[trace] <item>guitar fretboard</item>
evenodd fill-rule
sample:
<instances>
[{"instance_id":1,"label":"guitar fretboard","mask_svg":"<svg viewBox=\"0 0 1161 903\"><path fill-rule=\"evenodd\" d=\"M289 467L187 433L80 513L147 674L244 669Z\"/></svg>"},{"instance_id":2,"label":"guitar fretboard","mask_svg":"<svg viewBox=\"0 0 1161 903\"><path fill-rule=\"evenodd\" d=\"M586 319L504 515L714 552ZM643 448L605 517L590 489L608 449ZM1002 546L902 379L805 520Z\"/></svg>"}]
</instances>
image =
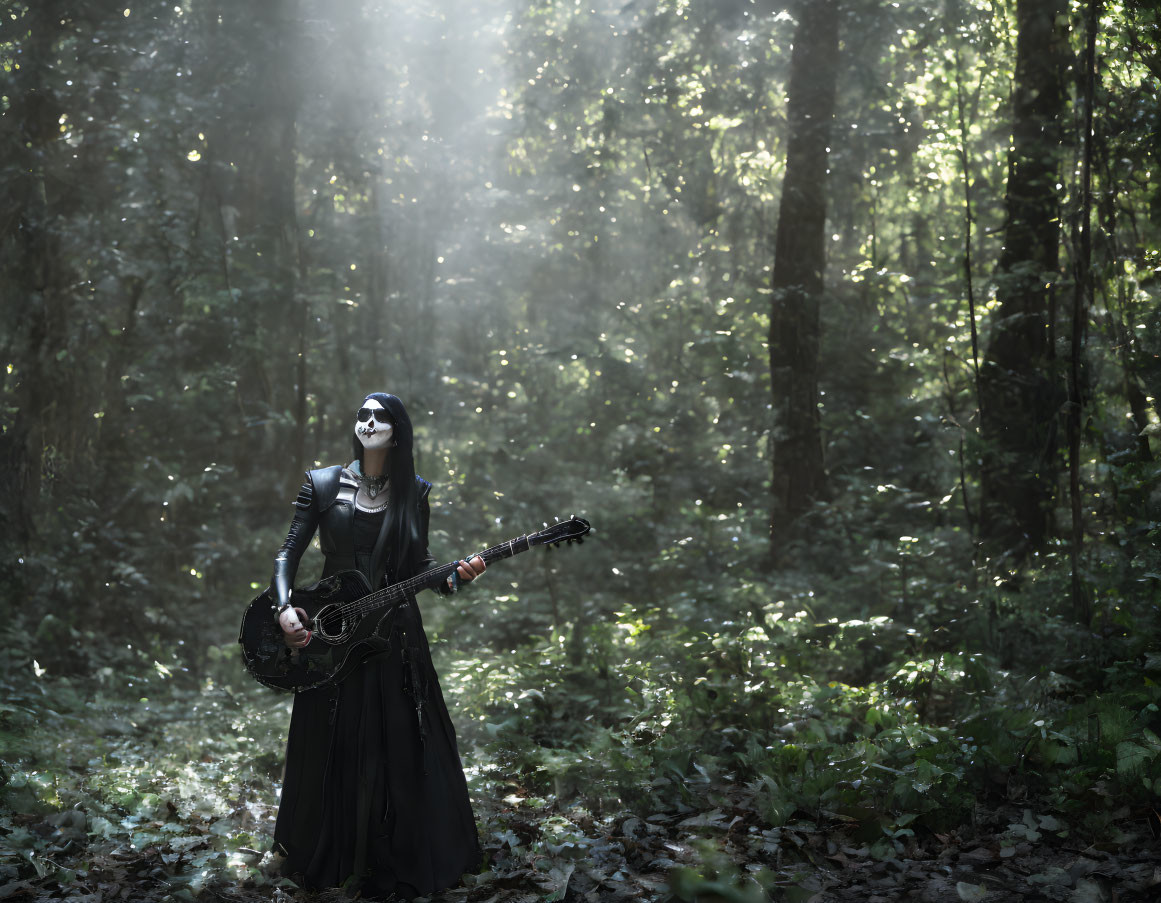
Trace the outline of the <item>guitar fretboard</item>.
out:
<instances>
[{"instance_id":1,"label":"guitar fretboard","mask_svg":"<svg viewBox=\"0 0 1161 903\"><path fill-rule=\"evenodd\" d=\"M460 562L456 561L439 565L409 579L384 588L343 606L344 612L351 612L362 616L382 607L404 600L424 589L436 586L447 579L456 569ZM478 555L483 558L486 564L505 559L529 550L533 547L528 535L523 535L477 553L471 557Z\"/></svg>"}]
</instances>

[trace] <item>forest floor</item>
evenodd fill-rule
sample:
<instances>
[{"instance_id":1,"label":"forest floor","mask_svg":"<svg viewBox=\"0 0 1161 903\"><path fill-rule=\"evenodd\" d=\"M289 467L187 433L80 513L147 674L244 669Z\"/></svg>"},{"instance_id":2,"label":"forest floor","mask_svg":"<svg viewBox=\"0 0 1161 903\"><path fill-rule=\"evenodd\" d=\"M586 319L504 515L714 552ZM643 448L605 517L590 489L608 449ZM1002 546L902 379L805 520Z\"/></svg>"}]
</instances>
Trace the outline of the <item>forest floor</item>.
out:
<instances>
[{"instance_id":1,"label":"forest floor","mask_svg":"<svg viewBox=\"0 0 1161 903\"><path fill-rule=\"evenodd\" d=\"M944 834L907 835L897 856L874 858L854 824L835 819L795 820L776 828L761 820L746 786L700 786L696 798L705 802L678 812L590 812L578 806L560 806L525 791L469 741L464 756L485 855L480 871L434 900L485 903L621 900L827 901L1060 901L1126 903L1161 900L1161 844L1152 830L1150 810L1114 812L1107 843L1078 843L1062 823L1013 786L998 795L1005 802L977 806L972 823ZM278 877L269 849L289 703L266 693L184 685L180 680L153 680L147 697L125 700L123 690L81 689L67 679L43 679L16 687L6 682L7 701L0 703L0 783L0 901L233 901L327 901L345 899L341 891L311 894Z\"/></svg>"}]
</instances>

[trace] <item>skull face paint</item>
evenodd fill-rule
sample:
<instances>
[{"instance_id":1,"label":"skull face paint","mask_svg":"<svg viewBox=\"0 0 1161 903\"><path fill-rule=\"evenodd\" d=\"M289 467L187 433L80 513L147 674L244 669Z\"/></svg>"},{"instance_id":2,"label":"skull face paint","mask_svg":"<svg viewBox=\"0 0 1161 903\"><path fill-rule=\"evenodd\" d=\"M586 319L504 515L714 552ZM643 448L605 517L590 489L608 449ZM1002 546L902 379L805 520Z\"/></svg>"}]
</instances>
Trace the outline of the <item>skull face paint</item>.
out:
<instances>
[{"instance_id":1,"label":"skull face paint","mask_svg":"<svg viewBox=\"0 0 1161 903\"><path fill-rule=\"evenodd\" d=\"M370 450L383 449L391 446L394 429L387 411L377 400L368 398L358 412L355 427L355 434L365 449Z\"/></svg>"}]
</instances>

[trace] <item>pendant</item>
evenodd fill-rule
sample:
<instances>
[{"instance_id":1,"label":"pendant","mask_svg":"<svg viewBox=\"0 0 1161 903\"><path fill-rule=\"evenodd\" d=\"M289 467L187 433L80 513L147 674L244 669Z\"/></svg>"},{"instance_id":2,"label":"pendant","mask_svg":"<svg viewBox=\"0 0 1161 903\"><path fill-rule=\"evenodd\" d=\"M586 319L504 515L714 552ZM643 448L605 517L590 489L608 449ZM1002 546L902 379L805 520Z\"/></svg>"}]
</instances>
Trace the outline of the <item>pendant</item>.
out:
<instances>
[{"instance_id":1,"label":"pendant","mask_svg":"<svg viewBox=\"0 0 1161 903\"><path fill-rule=\"evenodd\" d=\"M386 475L375 477L364 475L362 479L364 489L370 499L374 500L378 494L382 491L387 480Z\"/></svg>"}]
</instances>

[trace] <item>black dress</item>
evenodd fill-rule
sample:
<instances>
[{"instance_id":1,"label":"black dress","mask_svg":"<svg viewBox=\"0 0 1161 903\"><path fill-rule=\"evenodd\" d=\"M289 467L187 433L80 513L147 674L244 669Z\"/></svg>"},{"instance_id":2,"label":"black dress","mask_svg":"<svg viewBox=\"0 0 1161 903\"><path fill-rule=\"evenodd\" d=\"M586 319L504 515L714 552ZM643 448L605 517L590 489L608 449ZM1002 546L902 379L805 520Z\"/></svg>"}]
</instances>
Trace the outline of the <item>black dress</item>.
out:
<instances>
[{"instance_id":1,"label":"black dress","mask_svg":"<svg viewBox=\"0 0 1161 903\"><path fill-rule=\"evenodd\" d=\"M302 692L295 696L287 746L285 778L275 831L276 848L285 855L282 872L304 886L359 888L365 896L397 895L409 899L456 885L464 872L477 869L481 854L454 731L431 658L418 606L413 599L390 612L389 649L369 659L340 685ZM384 515L356 511L352 522L354 561L361 571L366 568ZM426 551L426 520L421 518Z\"/></svg>"}]
</instances>

